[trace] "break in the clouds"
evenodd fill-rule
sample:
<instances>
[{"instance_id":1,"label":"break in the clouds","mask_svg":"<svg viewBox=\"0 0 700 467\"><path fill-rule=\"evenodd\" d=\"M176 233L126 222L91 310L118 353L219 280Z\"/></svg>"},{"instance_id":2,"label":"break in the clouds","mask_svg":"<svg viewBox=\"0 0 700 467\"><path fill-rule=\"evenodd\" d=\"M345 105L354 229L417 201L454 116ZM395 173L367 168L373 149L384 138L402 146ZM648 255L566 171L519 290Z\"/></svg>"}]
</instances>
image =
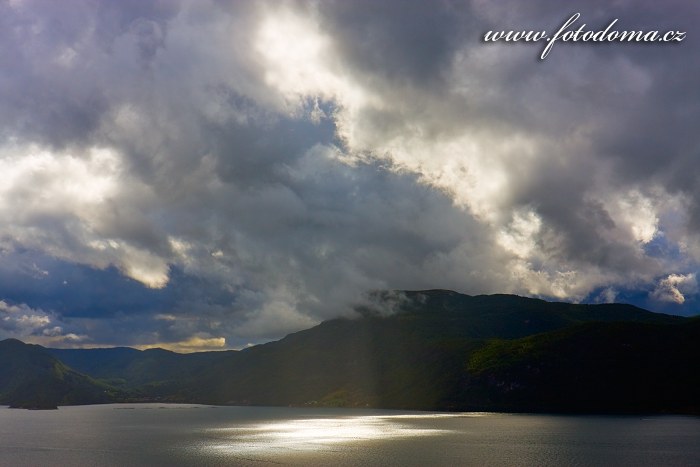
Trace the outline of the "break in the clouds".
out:
<instances>
[{"instance_id":1,"label":"break in the clouds","mask_svg":"<svg viewBox=\"0 0 700 467\"><path fill-rule=\"evenodd\" d=\"M466 293L511 293L578 301L628 300L679 314L695 314L700 243L700 141L695 126L700 119L700 60L697 56L700 7L696 2L585 2L575 7L590 29L616 18L623 29L688 31L686 40L676 45L563 43L543 62L537 45L482 42L485 30L551 30L572 14L557 2L477 1L86 1L10 0L0 3L0 219L0 333L56 345L165 345L178 350L235 347L276 337L350 311L369 290L447 288Z\"/></svg>"},{"instance_id":2,"label":"break in the clouds","mask_svg":"<svg viewBox=\"0 0 700 467\"><path fill-rule=\"evenodd\" d=\"M85 340L87 336L65 331L59 318L53 313L38 309L33 309L25 304L12 305L0 300L0 338L21 336L46 345L54 345L75 344Z\"/></svg>"}]
</instances>

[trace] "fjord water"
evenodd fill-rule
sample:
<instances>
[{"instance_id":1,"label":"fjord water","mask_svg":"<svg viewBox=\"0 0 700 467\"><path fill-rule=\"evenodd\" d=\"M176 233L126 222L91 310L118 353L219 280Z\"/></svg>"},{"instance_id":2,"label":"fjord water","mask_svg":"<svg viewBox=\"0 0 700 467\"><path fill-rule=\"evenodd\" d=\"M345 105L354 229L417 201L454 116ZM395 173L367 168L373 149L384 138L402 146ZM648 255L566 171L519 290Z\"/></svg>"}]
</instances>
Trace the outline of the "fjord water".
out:
<instances>
[{"instance_id":1,"label":"fjord water","mask_svg":"<svg viewBox=\"0 0 700 467\"><path fill-rule=\"evenodd\" d=\"M9 466L36 465L256 465L277 464L300 465L700 465L700 418L677 416L580 416L406 412L371 410L276 408L266 407L215 407L192 405L139 404L115 404L96 406L62 407L56 411L31 411L0 408L0 464Z\"/></svg>"}]
</instances>

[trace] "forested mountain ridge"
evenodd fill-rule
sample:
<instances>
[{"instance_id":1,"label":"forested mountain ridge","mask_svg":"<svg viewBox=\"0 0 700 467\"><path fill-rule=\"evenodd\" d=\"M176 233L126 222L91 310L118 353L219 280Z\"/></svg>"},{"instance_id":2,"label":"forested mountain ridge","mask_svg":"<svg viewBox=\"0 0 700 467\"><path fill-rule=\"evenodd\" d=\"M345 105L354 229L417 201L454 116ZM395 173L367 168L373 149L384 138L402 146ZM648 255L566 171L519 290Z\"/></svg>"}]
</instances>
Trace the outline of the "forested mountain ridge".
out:
<instances>
[{"instance_id":1,"label":"forested mountain ridge","mask_svg":"<svg viewBox=\"0 0 700 467\"><path fill-rule=\"evenodd\" d=\"M699 412L700 381L695 371L700 353L700 319L659 314L622 304L586 305L549 302L510 295L470 296L442 290L414 292L375 292L372 304L359 309L360 318L331 320L276 341L239 351L179 354L159 349L143 351L125 348L80 350L43 349L33 345L22 362L35 358L44 363L24 376L25 381L51 374L48 358L87 392L85 384L97 384L105 397L80 400L65 396L55 404L148 400L220 404L373 407L433 410L486 410L574 412ZM4 341L0 343L0 378L16 380L24 364L5 364ZM8 391L0 383L0 402L13 403L14 392Z\"/></svg>"}]
</instances>

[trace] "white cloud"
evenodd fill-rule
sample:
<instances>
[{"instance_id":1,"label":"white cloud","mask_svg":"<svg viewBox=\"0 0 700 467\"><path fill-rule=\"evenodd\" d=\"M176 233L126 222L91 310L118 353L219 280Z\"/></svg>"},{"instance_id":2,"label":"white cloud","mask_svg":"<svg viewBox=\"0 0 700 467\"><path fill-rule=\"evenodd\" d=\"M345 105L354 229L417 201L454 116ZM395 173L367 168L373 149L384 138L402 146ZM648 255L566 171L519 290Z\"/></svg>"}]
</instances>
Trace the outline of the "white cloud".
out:
<instances>
[{"instance_id":1,"label":"white cloud","mask_svg":"<svg viewBox=\"0 0 700 467\"><path fill-rule=\"evenodd\" d=\"M293 291L283 285L275 289L268 290L267 295L262 298L262 306L249 311L244 318L242 323L235 328L235 335L242 337L247 336L261 338L268 338L286 334L292 331L311 327L319 323L318 321L304 314L299 307L300 296L299 291ZM254 302L260 299L256 297Z\"/></svg>"},{"instance_id":2,"label":"white cloud","mask_svg":"<svg viewBox=\"0 0 700 467\"><path fill-rule=\"evenodd\" d=\"M46 251L57 257L79 262L100 268L115 265L127 275L151 287L163 287L168 281L168 259L131 243L130 237L119 239L120 233L118 223L122 222L119 205L123 199L126 180L122 156L112 149L92 147L82 150L56 152L34 145L14 145L0 147L0 171L4 180L0 188L0 213L7 223L3 234L21 245ZM149 189L128 179L129 196L136 194L147 198Z\"/></svg>"},{"instance_id":3,"label":"white cloud","mask_svg":"<svg viewBox=\"0 0 700 467\"><path fill-rule=\"evenodd\" d=\"M311 8L302 14L275 4L274 9L266 10L256 35L255 47L263 61L265 83L282 94L286 98L291 114L297 114L310 101L315 104L308 115L313 121L318 119L318 99L326 101L331 100L343 107L343 113L352 112L359 107L366 104L371 98L361 86L347 75L335 59L337 54L333 47L332 40L320 28L317 17Z\"/></svg>"},{"instance_id":4,"label":"white cloud","mask_svg":"<svg viewBox=\"0 0 700 467\"><path fill-rule=\"evenodd\" d=\"M580 300L596 289L619 290L667 277L656 295L674 300L691 293L668 276L675 271L694 271L700 259L698 169L692 148L699 147L692 124L700 114L695 83L671 72L683 65L690 77L700 66L685 53L687 42L658 54L633 47L570 47L540 63L531 47L484 45L478 32L504 18L523 24L557 24L561 10L479 2L374 2L371 8L352 2L201 2L95 2L83 5L18 2L0 4L0 52L13 63L13 72L0 87L0 127L5 141L0 148L0 247L5 251L33 250L66 262L104 269L114 265L124 275L166 295L176 273L197 283L176 304L149 312L177 320L144 318L138 343L183 342L202 331L207 338L278 335L344 313L366 290L442 287L469 293L508 292ZM628 17L654 14L682 27L690 7L627 10ZM54 272L27 264L17 268L46 283ZM52 320L44 330L83 333Z\"/></svg>"},{"instance_id":5,"label":"white cloud","mask_svg":"<svg viewBox=\"0 0 700 467\"><path fill-rule=\"evenodd\" d=\"M0 339L10 337L18 338L26 342L47 345L54 345L66 342L77 342L85 340L88 336L64 332L65 325L55 313L31 307L25 304L12 304L0 299Z\"/></svg>"},{"instance_id":6,"label":"white cloud","mask_svg":"<svg viewBox=\"0 0 700 467\"><path fill-rule=\"evenodd\" d=\"M615 303L617 299L618 293L613 287L608 287L603 290L600 293L594 300L597 303Z\"/></svg>"},{"instance_id":7,"label":"white cloud","mask_svg":"<svg viewBox=\"0 0 700 467\"><path fill-rule=\"evenodd\" d=\"M694 272L685 275L679 274L670 274L665 278L660 280L657 286L654 290L651 295L654 299L665 302L670 302L678 304L683 304L686 299L685 295L697 293L698 286Z\"/></svg>"}]
</instances>

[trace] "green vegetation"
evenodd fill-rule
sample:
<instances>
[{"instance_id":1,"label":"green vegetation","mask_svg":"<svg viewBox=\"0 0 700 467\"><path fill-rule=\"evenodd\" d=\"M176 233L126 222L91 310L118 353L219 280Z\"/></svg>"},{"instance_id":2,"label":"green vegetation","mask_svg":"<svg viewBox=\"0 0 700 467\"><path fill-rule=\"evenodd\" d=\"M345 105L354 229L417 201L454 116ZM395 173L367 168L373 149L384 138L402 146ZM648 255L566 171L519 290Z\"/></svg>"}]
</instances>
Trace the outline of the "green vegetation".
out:
<instances>
[{"instance_id":1,"label":"green vegetation","mask_svg":"<svg viewBox=\"0 0 700 467\"><path fill-rule=\"evenodd\" d=\"M122 392L108 385L96 381L71 369L55 358L43 347L25 344L17 340L9 339L0 342L0 403L15 407L37 409L55 409L59 405L88 404L112 402L125 397Z\"/></svg>"},{"instance_id":2,"label":"green vegetation","mask_svg":"<svg viewBox=\"0 0 700 467\"><path fill-rule=\"evenodd\" d=\"M694 369L700 356L700 325L697 321L684 324L658 325L631 322L609 323L586 323L562 330L509 341L491 341L470 355L468 369L472 376L467 393L472 401L499 410L595 412L663 412L700 413L700 377ZM475 397L478 391L482 398Z\"/></svg>"},{"instance_id":3,"label":"green vegetation","mask_svg":"<svg viewBox=\"0 0 700 467\"><path fill-rule=\"evenodd\" d=\"M213 352L182 355L158 349L142 351L127 348L84 350L45 349L10 340L0 342L0 402L23 406L40 406L117 401L162 401L222 404L369 407L436 410L479 410L577 412L656 412L699 413L700 380L694 368L700 354L700 320L652 313L629 305L574 305L503 295L469 297L451 291L405 292L399 312L389 315L363 308L359 319L335 319L277 341L239 351ZM390 293L376 293L377 303L390 300Z\"/></svg>"}]
</instances>

